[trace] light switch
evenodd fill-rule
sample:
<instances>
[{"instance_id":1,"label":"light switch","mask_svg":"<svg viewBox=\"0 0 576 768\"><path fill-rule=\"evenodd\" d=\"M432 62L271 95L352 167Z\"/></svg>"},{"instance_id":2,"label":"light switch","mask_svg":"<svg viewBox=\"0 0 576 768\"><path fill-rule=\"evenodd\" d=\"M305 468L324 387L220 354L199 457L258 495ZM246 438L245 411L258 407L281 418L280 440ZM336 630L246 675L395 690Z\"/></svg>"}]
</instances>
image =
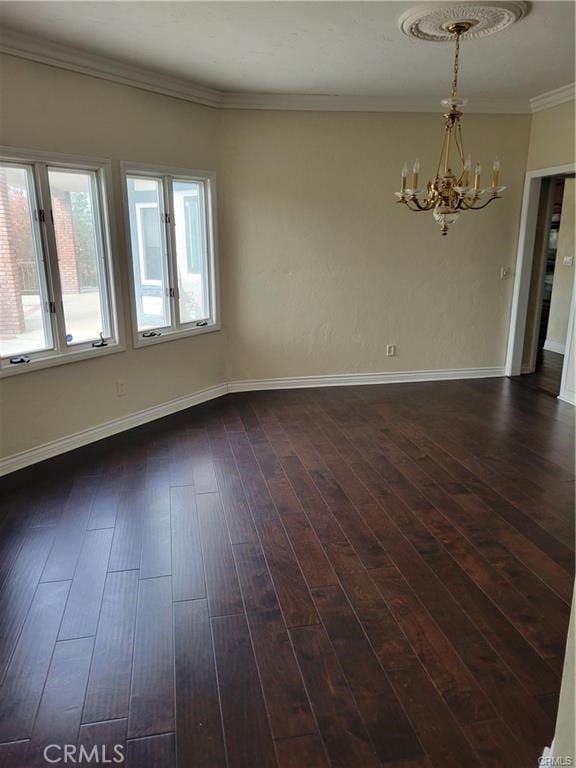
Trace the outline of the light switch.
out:
<instances>
[{"instance_id":1,"label":"light switch","mask_svg":"<svg viewBox=\"0 0 576 768\"><path fill-rule=\"evenodd\" d=\"M563 257L562 264L563 266L567 266L569 267L573 266L574 257L571 255L567 255Z\"/></svg>"}]
</instances>

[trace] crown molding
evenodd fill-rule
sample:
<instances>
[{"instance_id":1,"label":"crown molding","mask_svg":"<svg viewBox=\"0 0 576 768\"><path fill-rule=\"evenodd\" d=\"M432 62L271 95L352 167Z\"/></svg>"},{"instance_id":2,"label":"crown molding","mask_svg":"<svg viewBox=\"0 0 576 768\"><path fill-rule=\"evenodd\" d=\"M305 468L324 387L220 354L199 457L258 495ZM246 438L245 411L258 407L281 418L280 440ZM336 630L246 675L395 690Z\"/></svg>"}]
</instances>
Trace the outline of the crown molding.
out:
<instances>
[{"instance_id":1,"label":"crown molding","mask_svg":"<svg viewBox=\"0 0 576 768\"><path fill-rule=\"evenodd\" d=\"M576 84L572 83L567 85L544 93L530 99L530 106L533 113L539 112L564 103L575 100L576 92Z\"/></svg>"},{"instance_id":2,"label":"crown molding","mask_svg":"<svg viewBox=\"0 0 576 768\"><path fill-rule=\"evenodd\" d=\"M0 35L0 52L67 70L181 99L212 107L220 106L223 94L219 91L194 84L187 80L162 75L147 69L143 69L101 56L87 53L80 50L21 33L13 30L4 29Z\"/></svg>"},{"instance_id":3,"label":"crown molding","mask_svg":"<svg viewBox=\"0 0 576 768\"><path fill-rule=\"evenodd\" d=\"M147 69L137 67L5 28L0 35L0 52L44 64L214 108L242 110L331 111L354 112L406 112L439 113L441 109L439 102L424 100L413 102L398 102L382 97L310 94L238 93L226 92L198 85L184 79L162 75ZM530 108L523 98L504 102L473 102L466 113L507 114L514 113L525 114L530 112Z\"/></svg>"},{"instance_id":4,"label":"crown molding","mask_svg":"<svg viewBox=\"0 0 576 768\"><path fill-rule=\"evenodd\" d=\"M441 113L443 109L439 100L421 100L413 102L396 102L384 97L313 94L234 93L225 93L218 107L225 109L245 110L312 111L418 113ZM486 114L509 114L513 113L524 114L529 113L529 106L523 99L512 102L482 102L476 101L467 108L467 114L479 113Z\"/></svg>"}]
</instances>

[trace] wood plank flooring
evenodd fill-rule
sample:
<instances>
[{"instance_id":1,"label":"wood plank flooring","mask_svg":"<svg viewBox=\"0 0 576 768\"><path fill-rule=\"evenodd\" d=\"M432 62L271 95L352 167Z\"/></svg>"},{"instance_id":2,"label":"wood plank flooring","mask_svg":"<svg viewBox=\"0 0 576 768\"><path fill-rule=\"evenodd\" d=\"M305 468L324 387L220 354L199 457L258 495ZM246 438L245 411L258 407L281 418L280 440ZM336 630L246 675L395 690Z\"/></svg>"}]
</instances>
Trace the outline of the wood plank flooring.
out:
<instances>
[{"instance_id":1,"label":"wood plank flooring","mask_svg":"<svg viewBox=\"0 0 576 768\"><path fill-rule=\"evenodd\" d=\"M535 371L529 374L524 374L513 377L513 381L556 397L559 393L560 389L564 359L564 355L547 350L541 349L538 352Z\"/></svg>"},{"instance_id":2,"label":"wood plank flooring","mask_svg":"<svg viewBox=\"0 0 576 768\"><path fill-rule=\"evenodd\" d=\"M4 512L0 533L0 766L19 768L47 765L42 752L48 743L100 749L100 765L108 764L119 744L129 768L528 768L552 740L574 576L574 412L570 406L505 379L235 394L159 421L4 478L1 485Z\"/></svg>"}]
</instances>

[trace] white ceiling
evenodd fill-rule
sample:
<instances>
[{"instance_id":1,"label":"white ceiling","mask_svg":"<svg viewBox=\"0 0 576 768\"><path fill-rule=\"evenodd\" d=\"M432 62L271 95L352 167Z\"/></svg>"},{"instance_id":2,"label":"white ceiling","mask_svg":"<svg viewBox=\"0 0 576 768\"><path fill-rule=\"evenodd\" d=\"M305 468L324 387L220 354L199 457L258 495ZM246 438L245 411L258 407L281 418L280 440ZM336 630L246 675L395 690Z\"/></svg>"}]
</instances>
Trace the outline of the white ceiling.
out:
<instances>
[{"instance_id":1,"label":"white ceiling","mask_svg":"<svg viewBox=\"0 0 576 768\"><path fill-rule=\"evenodd\" d=\"M228 94L252 94L256 100L264 94L311 96L323 95L377 102L384 108L435 108L449 90L453 52L451 46L408 39L397 27L397 18L415 4L402 2L142 2L1 2L0 14L7 41L11 29L97 56ZM461 92L470 99L468 109L527 111L530 98L574 82L574 6L572 2L533 2L528 16L503 32L481 39L462 42ZM14 45L3 47L14 52Z\"/></svg>"}]
</instances>

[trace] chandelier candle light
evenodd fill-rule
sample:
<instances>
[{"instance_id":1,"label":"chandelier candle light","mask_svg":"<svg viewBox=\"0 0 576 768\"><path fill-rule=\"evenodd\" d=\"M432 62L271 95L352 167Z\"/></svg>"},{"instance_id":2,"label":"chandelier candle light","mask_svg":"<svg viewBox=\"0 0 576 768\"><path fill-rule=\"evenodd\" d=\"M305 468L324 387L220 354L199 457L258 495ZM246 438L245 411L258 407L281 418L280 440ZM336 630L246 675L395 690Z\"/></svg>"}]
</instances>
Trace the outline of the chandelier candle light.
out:
<instances>
[{"instance_id":1,"label":"chandelier candle light","mask_svg":"<svg viewBox=\"0 0 576 768\"><path fill-rule=\"evenodd\" d=\"M434 180L427 182L426 189L418 188L420 164L418 159L414 162L411 187L407 187L408 167L405 162L401 172L401 190L395 193L399 202L403 203L412 211L432 211L434 219L440 224L442 235L446 236L449 226L456 222L461 211L482 209L498 198L505 187L499 186L500 178L500 164L498 158L494 161L492 169L491 187L481 188L481 166L479 162L475 163L473 185L470 185L471 157L464 155L461 121L462 113L459 108L467 102L458 98L457 90L460 44L461 36L470 30L474 23L462 21L446 25L447 31L454 35L455 43L454 69L451 96L440 103L449 110L444 114L445 124L444 137ZM453 171L451 164L451 153L454 146L456 150L456 160L460 168L458 177Z\"/></svg>"}]
</instances>

